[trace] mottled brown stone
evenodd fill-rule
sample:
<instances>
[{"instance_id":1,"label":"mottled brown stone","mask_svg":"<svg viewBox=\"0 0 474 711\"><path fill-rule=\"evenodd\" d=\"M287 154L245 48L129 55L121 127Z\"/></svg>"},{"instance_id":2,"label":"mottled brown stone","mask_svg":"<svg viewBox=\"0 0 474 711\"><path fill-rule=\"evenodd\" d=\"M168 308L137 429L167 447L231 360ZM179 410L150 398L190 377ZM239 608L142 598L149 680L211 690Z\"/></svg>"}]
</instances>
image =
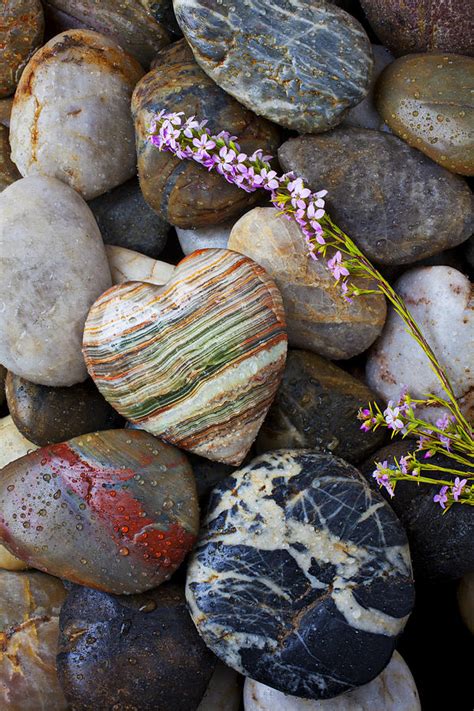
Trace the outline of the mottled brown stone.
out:
<instances>
[{"instance_id":1,"label":"mottled brown stone","mask_svg":"<svg viewBox=\"0 0 474 711\"><path fill-rule=\"evenodd\" d=\"M168 583L143 595L117 596L79 587L70 592L61 611L58 653L58 674L68 700L75 711L117 710L122 711L195 711L204 693L217 659L200 638L189 615L182 586Z\"/></svg>"},{"instance_id":2,"label":"mottled brown stone","mask_svg":"<svg viewBox=\"0 0 474 711\"><path fill-rule=\"evenodd\" d=\"M10 123L10 118L13 102L13 98L5 98L0 100L0 123L4 126L9 127Z\"/></svg>"},{"instance_id":3,"label":"mottled brown stone","mask_svg":"<svg viewBox=\"0 0 474 711\"><path fill-rule=\"evenodd\" d=\"M132 101L136 132L140 184L145 198L150 206L168 222L182 228L191 228L220 223L242 213L249 206L262 197L258 194L249 194L228 183L217 172L210 173L203 167L188 161L182 161L167 152L160 152L147 141L147 128L154 115L162 109L184 112L186 116L196 115L200 120L207 119L209 130L215 134L225 129L237 136L243 151L249 154L261 147L265 153L274 154L279 144L279 131L275 126L244 108L215 84L194 61L192 53L187 43L183 40L160 51L155 63L155 68L141 80L135 90Z\"/></svg>"},{"instance_id":4,"label":"mottled brown stone","mask_svg":"<svg viewBox=\"0 0 474 711\"><path fill-rule=\"evenodd\" d=\"M384 430L368 433L361 432L357 416L359 408L376 399L374 392L361 382L334 364L309 351L289 350L283 378L276 396L260 431L256 449L261 453L277 449L294 448L323 449L352 463L357 463L381 446L385 438Z\"/></svg>"},{"instance_id":5,"label":"mottled brown stone","mask_svg":"<svg viewBox=\"0 0 474 711\"><path fill-rule=\"evenodd\" d=\"M410 145L418 149L452 172L467 175L474 175L474 98L474 58L449 54L417 54L400 58L387 67L379 78L376 89L376 103L378 111L391 130Z\"/></svg>"},{"instance_id":6,"label":"mottled brown stone","mask_svg":"<svg viewBox=\"0 0 474 711\"><path fill-rule=\"evenodd\" d=\"M361 296L351 303L345 301L332 276L322 262L309 259L303 235L295 221L287 221L275 208L255 208L243 216L233 227L229 241L228 248L246 255L259 263L276 282L282 295L286 317L289 343L294 347L307 349L329 358L338 359L349 358L366 350L381 332L386 317L386 307L384 298L378 295Z\"/></svg>"},{"instance_id":7,"label":"mottled brown stone","mask_svg":"<svg viewBox=\"0 0 474 711\"><path fill-rule=\"evenodd\" d=\"M0 97L8 96L13 93L21 75L23 69L29 58L40 45L43 37L44 22L42 6L40 0L4 0L1 7L0 30Z\"/></svg>"},{"instance_id":8,"label":"mottled brown stone","mask_svg":"<svg viewBox=\"0 0 474 711\"><path fill-rule=\"evenodd\" d=\"M335 223L353 239L369 259L382 264L393 265L409 264L462 243L471 234L474 220L472 195L464 179L453 174L395 136L377 131L358 128L345 127L317 136L304 136L292 139L283 144L279 150L280 163L285 171L293 171L304 179L312 190L328 189L327 209Z\"/></svg>"},{"instance_id":9,"label":"mottled brown stone","mask_svg":"<svg viewBox=\"0 0 474 711\"><path fill-rule=\"evenodd\" d=\"M56 652L59 629L59 612L66 595L64 587L59 580L39 572L12 572L1 570L0 575L0 708L4 711L63 711L68 707L57 678L56 669Z\"/></svg>"},{"instance_id":10,"label":"mottled brown stone","mask_svg":"<svg viewBox=\"0 0 474 711\"><path fill-rule=\"evenodd\" d=\"M15 165L10 158L10 153L9 134L8 129L4 126L0 125L0 192L2 191L12 183L21 178L21 175Z\"/></svg>"},{"instance_id":11,"label":"mottled brown stone","mask_svg":"<svg viewBox=\"0 0 474 711\"><path fill-rule=\"evenodd\" d=\"M123 420L100 394L91 380L68 387L51 387L35 384L10 372L6 380L6 393L9 410L13 420L19 431L29 440L40 446L56 443L87 433L119 427Z\"/></svg>"},{"instance_id":12,"label":"mottled brown stone","mask_svg":"<svg viewBox=\"0 0 474 711\"><path fill-rule=\"evenodd\" d=\"M471 2L464 0L359 0L371 25L381 42L389 48L396 55L437 50L470 55L474 52L474 15Z\"/></svg>"},{"instance_id":13,"label":"mottled brown stone","mask_svg":"<svg viewBox=\"0 0 474 711\"><path fill-rule=\"evenodd\" d=\"M138 0L90 0L48 0L44 3L46 16L49 25L53 26L56 33L73 28L91 29L111 37L144 66L148 66L155 53L169 42L169 36L165 28L156 21Z\"/></svg>"}]
</instances>

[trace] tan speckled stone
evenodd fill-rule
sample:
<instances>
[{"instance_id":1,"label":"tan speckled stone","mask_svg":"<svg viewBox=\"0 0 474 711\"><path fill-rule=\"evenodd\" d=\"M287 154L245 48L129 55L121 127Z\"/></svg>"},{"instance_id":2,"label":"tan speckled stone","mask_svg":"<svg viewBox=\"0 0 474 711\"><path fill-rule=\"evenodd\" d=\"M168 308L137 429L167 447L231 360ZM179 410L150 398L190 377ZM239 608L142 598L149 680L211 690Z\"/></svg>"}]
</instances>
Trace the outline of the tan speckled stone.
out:
<instances>
[{"instance_id":1,"label":"tan speckled stone","mask_svg":"<svg viewBox=\"0 0 474 711\"><path fill-rule=\"evenodd\" d=\"M136 166L133 124L130 112L130 98L135 85L144 72L139 64L111 39L97 33L84 30L70 30L54 37L32 58L25 69L16 92L11 116L10 135L12 158L23 176L44 175L57 178L70 185L86 199L91 199L124 182L135 174Z\"/></svg>"},{"instance_id":2,"label":"tan speckled stone","mask_svg":"<svg viewBox=\"0 0 474 711\"><path fill-rule=\"evenodd\" d=\"M378 81L376 89L376 106L381 116L395 134L450 171L464 175L474 175L474 106L472 95L474 88L474 58L461 55L445 54L415 54L398 59L385 69Z\"/></svg>"},{"instance_id":3,"label":"tan speckled stone","mask_svg":"<svg viewBox=\"0 0 474 711\"><path fill-rule=\"evenodd\" d=\"M385 298L377 295L361 296L349 304L344 300L330 273L322 261L315 262L309 258L303 236L297 224L280 216L275 208L255 208L246 214L234 225L227 248L247 255L261 265L275 280L282 295L287 321L288 336L290 345L310 350L331 359L347 359L366 350L381 332L386 316Z\"/></svg>"},{"instance_id":4,"label":"tan speckled stone","mask_svg":"<svg viewBox=\"0 0 474 711\"><path fill-rule=\"evenodd\" d=\"M119 284L132 281L144 282L159 285L163 285L167 283L175 271L175 266L151 258L138 252L114 245L106 245L105 247L112 276L113 284Z\"/></svg>"}]
</instances>

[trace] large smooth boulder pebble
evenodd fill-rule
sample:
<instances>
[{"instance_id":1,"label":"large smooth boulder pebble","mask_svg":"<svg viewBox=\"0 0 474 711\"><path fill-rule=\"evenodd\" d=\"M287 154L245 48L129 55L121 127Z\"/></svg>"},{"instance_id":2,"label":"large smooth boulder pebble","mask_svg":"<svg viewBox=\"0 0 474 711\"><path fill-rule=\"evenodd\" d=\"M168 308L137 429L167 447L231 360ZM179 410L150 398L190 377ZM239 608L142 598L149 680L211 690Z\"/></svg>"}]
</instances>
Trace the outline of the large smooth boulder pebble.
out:
<instances>
[{"instance_id":1,"label":"large smooth boulder pebble","mask_svg":"<svg viewBox=\"0 0 474 711\"><path fill-rule=\"evenodd\" d=\"M87 205L72 188L53 178L35 176L16 181L0 194L0 250L3 259L0 265L0 362L13 372L35 383L56 386L68 386L84 380L87 374L81 352L82 334L87 313L94 300L111 285L110 272L104 247L97 225Z\"/></svg>"},{"instance_id":2,"label":"large smooth boulder pebble","mask_svg":"<svg viewBox=\"0 0 474 711\"><path fill-rule=\"evenodd\" d=\"M156 20L174 34L181 34L177 24L173 9L173 0L140 0L141 4Z\"/></svg>"},{"instance_id":3,"label":"large smooth boulder pebble","mask_svg":"<svg viewBox=\"0 0 474 711\"><path fill-rule=\"evenodd\" d=\"M88 204L98 224L104 243L136 251L155 259L163 250L166 244L170 226L148 206L144 199L137 179L136 178L96 198Z\"/></svg>"},{"instance_id":4,"label":"large smooth boulder pebble","mask_svg":"<svg viewBox=\"0 0 474 711\"><path fill-rule=\"evenodd\" d=\"M473 228L473 199L466 182L435 163L397 137L377 131L345 127L320 136L306 136L288 140L279 150L279 158L284 171L293 171L305 180L312 190L328 189L327 210L336 224L353 239L370 260L384 264L407 264L457 245L469 238Z\"/></svg>"},{"instance_id":5,"label":"large smooth boulder pebble","mask_svg":"<svg viewBox=\"0 0 474 711\"><path fill-rule=\"evenodd\" d=\"M120 284L133 281L149 283L157 285L164 285L170 280L175 271L175 266L153 259L142 254L125 248L111 245L106 245L106 251L111 272L113 284Z\"/></svg>"},{"instance_id":6,"label":"large smooth boulder pebble","mask_svg":"<svg viewBox=\"0 0 474 711\"><path fill-rule=\"evenodd\" d=\"M121 426L122 419L103 398L90 380L70 387L49 387L32 383L10 372L6 381L6 394L9 411L19 431L30 441L39 446L61 442L79 435Z\"/></svg>"},{"instance_id":7,"label":"large smooth boulder pebble","mask_svg":"<svg viewBox=\"0 0 474 711\"><path fill-rule=\"evenodd\" d=\"M94 590L78 587L69 593L60 615L60 634L57 660L59 677L67 699L75 711L95 711L102 709L153 711L192 711L197 708L212 674L216 659L200 638L189 616L182 588L175 584L166 584L143 595L117 596Z\"/></svg>"},{"instance_id":8,"label":"large smooth boulder pebble","mask_svg":"<svg viewBox=\"0 0 474 711\"><path fill-rule=\"evenodd\" d=\"M207 514L187 572L187 599L191 615L205 642L223 662L245 675L288 694L317 699L329 698L371 681L387 664L413 605L413 583L406 535L391 509L352 466L332 456L308 450L281 450L257 458L213 489Z\"/></svg>"},{"instance_id":9,"label":"large smooth boulder pebble","mask_svg":"<svg viewBox=\"0 0 474 711\"><path fill-rule=\"evenodd\" d=\"M286 695L277 690L246 678L244 689L244 711L422 711L417 690L412 674L401 656L395 651L389 664L373 681L354 690L334 698L321 701L314 701Z\"/></svg>"},{"instance_id":10,"label":"large smooth boulder pebble","mask_svg":"<svg viewBox=\"0 0 474 711\"><path fill-rule=\"evenodd\" d=\"M259 192L250 194L227 182L215 171L211 172L192 161L183 161L169 152L161 152L149 142L149 125L160 110L184 112L187 117L195 115L200 120L208 120L207 130L215 134L225 129L238 138L242 151L250 155L258 148L262 148L266 154L274 155L279 144L279 129L247 110L223 91L206 75L195 61L186 41L182 40L158 52L156 67L141 80L133 95L132 106L135 122L140 183L146 202L168 222L182 228L194 228L221 223L240 214L259 199Z\"/></svg>"},{"instance_id":11,"label":"large smooth boulder pebble","mask_svg":"<svg viewBox=\"0 0 474 711\"><path fill-rule=\"evenodd\" d=\"M151 284L129 283L116 286L96 301L89 314L84 333L84 356L90 373L103 395L126 419L170 443L215 461L238 465L243 461L257 434L279 384L286 359L287 341L284 312L280 294L273 280L258 264L243 256L227 250L210 249L196 252L181 261L166 286L160 287Z\"/></svg>"},{"instance_id":12,"label":"large smooth boulder pebble","mask_svg":"<svg viewBox=\"0 0 474 711\"><path fill-rule=\"evenodd\" d=\"M199 249L216 248L226 249L228 246L229 237L232 229L237 219L233 219L222 224L194 229L186 229L176 228L178 239L183 252L186 256Z\"/></svg>"},{"instance_id":13,"label":"large smooth boulder pebble","mask_svg":"<svg viewBox=\"0 0 474 711\"><path fill-rule=\"evenodd\" d=\"M310 259L302 232L296 223L280 216L276 208L255 208L243 216L233 227L227 248L247 255L261 265L275 280L282 294L286 316L289 342L291 346L311 350L329 358L347 359L366 350L379 335L385 322L386 310L384 298L378 295L362 296L349 303L345 301L339 288L322 260L316 262Z\"/></svg>"},{"instance_id":14,"label":"large smooth boulder pebble","mask_svg":"<svg viewBox=\"0 0 474 711\"><path fill-rule=\"evenodd\" d=\"M240 681L241 677L234 671L220 662L218 662L207 689L197 711L240 711L242 690Z\"/></svg>"},{"instance_id":15,"label":"large smooth boulder pebble","mask_svg":"<svg viewBox=\"0 0 474 711\"><path fill-rule=\"evenodd\" d=\"M18 430L10 415L0 419L0 469L16 459L17 459L36 449L36 445L26 439ZM0 545L0 569L15 570L23 570L28 567L26 563L10 553L3 545Z\"/></svg>"},{"instance_id":16,"label":"large smooth boulder pebble","mask_svg":"<svg viewBox=\"0 0 474 711\"><path fill-rule=\"evenodd\" d=\"M474 381L473 363L474 325L472 287L468 278L460 272L450 267L436 266L413 269L407 272L393 285L403 299L447 375L462 409L469 420L474 418L474 402L472 396ZM366 368L368 385L385 400L398 400L402 388L406 386L412 397L421 398L430 393L443 397L447 397L438 379L432 370L427 357L421 348L406 331L405 324L390 307L387 322L380 338L369 355ZM437 407L433 407L416 410L433 422L443 413Z\"/></svg>"},{"instance_id":17,"label":"large smooth boulder pebble","mask_svg":"<svg viewBox=\"0 0 474 711\"><path fill-rule=\"evenodd\" d=\"M462 0L407 0L360 0L363 9L371 25L381 42L397 55L416 52L443 51L451 53L474 54L474 47L472 28L472 17L469 13L469 6Z\"/></svg>"},{"instance_id":18,"label":"large smooth boulder pebble","mask_svg":"<svg viewBox=\"0 0 474 711\"><path fill-rule=\"evenodd\" d=\"M2 23L0 27L0 98L8 96L14 92L24 67L30 57L41 44L43 37L44 22L42 6L40 0L5 0L2 4Z\"/></svg>"},{"instance_id":19,"label":"large smooth boulder pebble","mask_svg":"<svg viewBox=\"0 0 474 711\"><path fill-rule=\"evenodd\" d=\"M146 10L141 1L133 0L102 0L46 0L45 5L46 19L55 27L56 33L72 28L81 28L94 30L110 37L140 62L146 68L157 51L170 42L167 30L155 20Z\"/></svg>"},{"instance_id":20,"label":"large smooth boulder pebble","mask_svg":"<svg viewBox=\"0 0 474 711\"><path fill-rule=\"evenodd\" d=\"M15 165L11 160L10 155L9 132L5 126L0 125L0 193L11 184L22 177Z\"/></svg>"},{"instance_id":21,"label":"large smooth boulder pebble","mask_svg":"<svg viewBox=\"0 0 474 711\"><path fill-rule=\"evenodd\" d=\"M358 410L376 399L376 395L364 384L334 364L309 351L289 350L282 382L257 438L257 448L261 452L284 448L309 448L326 450L354 464L364 459L384 442L385 434L382 428L362 436L357 418Z\"/></svg>"},{"instance_id":22,"label":"large smooth boulder pebble","mask_svg":"<svg viewBox=\"0 0 474 711\"><path fill-rule=\"evenodd\" d=\"M124 182L136 173L133 124L130 112L130 98L134 87L144 72L139 64L112 40L98 33L84 30L71 30L55 36L31 59L24 71L16 92L11 116L10 131L12 158L23 176L45 175L57 178L70 185L86 199L91 199Z\"/></svg>"},{"instance_id":23,"label":"large smooth boulder pebble","mask_svg":"<svg viewBox=\"0 0 474 711\"><path fill-rule=\"evenodd\" d=\"M56 651L59 629L59 613L67 592L59 580L39 572L24 572L18 573L0 570L0 707L5 711L66 711L67 705L56 674Z\"/></svg>"},{"instance_id":24,"label":"large smooth boulder pebble","mask_svg":"<svg viewBox=\"0 0 474 711\"><path fill-rule=\"evenodd\" d=\"M458 589L458 603L461 616L469 631L474 635L474 571L465 575L460 581Z\"/></svg>"},{"instance_id":25,"label":"large smooth boulder pebble","mask_svg":"<svg viewBox=\"0 0 474 711\"><path fill-rule=\"evenodd\" d=\"M394 59L393 55L383 46L374 44L372 47L374 58L374 68L368 93L364 100L357 105L351 108L347 113L342 125L375 130L390 132L389 128L377 110L375 103L375 88L377 80L382 72Z\"/></svg>"},{"instance_id":26,"label":"large smooth boulder pebble","mask_svg":"<svg viewBox=\"0 0 474 711\"><path fill-rule=\"evenodd\" d=\"M376 93L376 103L379 113L395 134L452 172L467 175L474 175L474 142L473 138L474 106L472 99L474 68L474 58L449 54L417 54L398 59L385 69L377 84Z\"/></svg>"},{"instance_id":27,"label":"large smooth boulder pebble","mask_svg":"<svg viewBox=\"0 0 474 711\"><path fill-rule=\"evenodd\" d=\"M373 64L370 41L358 21L338 7L319 0L294 0L283 5L266 0L224 0L217 4L212 0L174 0L174 8L178 22L199 63L207 74L223 89L253 111L281 125L298 131L311 133L328 130L340 122L348 108L359 103L367 93Z\"/></svg>"},{"instance_id":28,"label":"large smooth boulder pebble","mask_svg":"<svg viewBox=\"0 0 474 711\"><path fill-rule=\"evenodd\" d=\"M191 468L183 454L144 432L123 429L91 434L40 449L4 467L0 475L0 540L14 554L34 567L77 583L115 593L137 593L158 586L176 570L195 541L199 523L199 514L195 484Z\"/></svg>"},{"instance_id":29,"label":"large smooth boulder pebble","mask_svg":"<svg viewBox=\"0 0 474 711\"><path fill-rule=\"evenodd\" d=\"M419 485L410 481L399 481L396 485L394 498L389 497L385 489L381 489L381 493L389 502L400 520L407 534L416 580L442 580L457 579L474 570L474 519L470 506L456 504L444 515L440 506L433 501L433 496L439 492L441 484L427 484ZM376 462L387 462L392 465L394 456L398 459L417 449L414 441L405 440L392 443L374 454L360 467L373 489L380 490L372 476ZM436 455L429 459L429 464L453 468L453 460L441 455ZM436 479L446 480L446 472L435 469L426 474ZM455 463L456 469L468 471L462 464Z\"/></svg>"}]
</instances>

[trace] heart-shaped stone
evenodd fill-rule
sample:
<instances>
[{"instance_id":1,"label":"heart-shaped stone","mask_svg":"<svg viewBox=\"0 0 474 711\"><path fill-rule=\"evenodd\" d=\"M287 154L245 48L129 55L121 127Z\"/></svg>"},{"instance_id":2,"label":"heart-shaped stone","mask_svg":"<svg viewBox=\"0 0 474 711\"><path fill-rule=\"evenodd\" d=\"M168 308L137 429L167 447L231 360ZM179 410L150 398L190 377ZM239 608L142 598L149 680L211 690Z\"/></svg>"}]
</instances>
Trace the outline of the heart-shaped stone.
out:
<instances>
[{"instance_id":1,"label":"heart-shaped stone","mask_svg":"<svg viewBox=\"0 0 474 711\"><path fill-rule=\"evenodd\" d=\"M237 465L243 460L256 436L277 389L284 368L287 346L284 310L278 288L262 267L249 258L228 250L211 249L197 251L180 262L168 284L162 287L141 283L120 284L105 292L92 306L86 323L84 335L84 355L89 372L104 396L122 415L142 428L168 442L211 459Z\"/></svg>"}]
</instances>

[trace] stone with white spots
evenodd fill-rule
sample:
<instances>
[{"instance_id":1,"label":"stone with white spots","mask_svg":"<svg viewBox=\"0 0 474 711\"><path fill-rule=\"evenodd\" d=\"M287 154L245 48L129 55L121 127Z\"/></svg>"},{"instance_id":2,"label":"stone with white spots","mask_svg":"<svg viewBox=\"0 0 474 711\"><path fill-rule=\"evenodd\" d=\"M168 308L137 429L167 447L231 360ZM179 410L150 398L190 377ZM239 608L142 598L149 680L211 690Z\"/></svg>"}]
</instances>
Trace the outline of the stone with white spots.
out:
<instances>
[{"instance_id":1,"label":"stone with white spots","mask_svg":"<svg viewBox=\"0 0 474 711\"><path fill-rule=\"evenodd\" d=\"M422 711L417 690L414 680L408 667L402 657L395 651L391 661L381 674L371 682L358 688L334 698L320 701L309 700L286 695L270 687L254 681L248 678L245 683L244 690L244 711Z\"/></svg>"},{"instance_id":2,"label":"stone with white spots","mask_svg":"<svg viewBox=\"0 0 474 711\"><path fill-rule=\"evenodd\" d=\"M69 386L86 379L87 372L81 352L83 328L89 308L98 296L111 286L110 272L101 235L91 212L79 194L67 185L54 178L34 176L16 181L0 194L0 351L0 362L14 373L36 384L56 386Z\"/></svg>"},{"instance_id":3,"label":"stone with white spots","mask_svg":"<svg viewBox=\"0 0 474 711\"><path fill-rule=\"evenodd\" d=\"M0 419L0 469L15 460L37 449L37 446L28 440L19 432L10 416ZM27 564L11 554L4 546L0 545L0 569L15 570L22 570L28 567Z\"/></svg>"},{"instance_id":4,"label":"stone with white spots","mask_svg":"<svg viewBox=\"0 0 474 711\"><path fill-rule=\"evenodd\" d=\"M281 450L258 457L215 487L187 575L187 598L191 615L204 641L224 663L241 673L285 693L313 699L330 698L372 681L384 668L392 656L397 636L401 633L413 605L413 583L406 535L389 505L371 489L356 469L342 460L311 450Z\"/></svg>"},{"instance_id":5,"label":"stone with white spots","mask_svg":"<svg viewBox=\"0 0 474 711\"><path fill-rule=\"evenodd\" d=\"M456 269L445 266L415 268L407 272L396 282L395 287L404 300L411 314L417 322L436 355L440 364L446 371L462 409L468 418L472 420L474 405L472 393L474 384L474 324L472 287L468 278ZM397 400L403 387L407 387L413 398L422 397L429 393L444 397L444 392L437 378L430 367L428 359L421 348L405 330L405 325L391 308L386 324L368 359L367 366L367 383L386 400ZM423 411L430 422L440 417L443 412L438 408L432 407Z\"/></svg>"},{"instance_id":6,"label":"stone with white spots","mask_svg":"<svg viewBox=\"0 0 474 711\"><path fill-rule=\"evenodd\" d=\"M112 245L106 245L105 248L111 272L113 284L119 284L133 281L144 282L159 285L163 285L167 283L175 271L175 266L149 257L138 252L121 247Z\"/></svg>"},{"instance_id":7,"label":"stone with white spots","mask_svg":"<svg viewBox=\"0 0 474 711\"><path fill-rule=\"evenodd\" d=\"M185 255L190 254L196 250L211 248L218 248L227 249L230 233L236 221L235 219L220 224L196 229L188 229L176 228L179 242L182 250Z\"/></svg>"},{"instance_id":8,"label":"stone with white spots","mask_svg":"<svg viewBox=\"0 0 474 711\"><path fill-rule=\"evenodd\" d=\"M69 30L54 37L33 56L24 70L16 92L10 122L10 135L12 159L23 176L45 175L57 178L69 184L87 200L102 194L132 177L136 171L136 159L133 124L130 109L130 98L135 85L143 74L141 66L111 39L95 32L84 30Z\"/></svg>"}]
</instances>

